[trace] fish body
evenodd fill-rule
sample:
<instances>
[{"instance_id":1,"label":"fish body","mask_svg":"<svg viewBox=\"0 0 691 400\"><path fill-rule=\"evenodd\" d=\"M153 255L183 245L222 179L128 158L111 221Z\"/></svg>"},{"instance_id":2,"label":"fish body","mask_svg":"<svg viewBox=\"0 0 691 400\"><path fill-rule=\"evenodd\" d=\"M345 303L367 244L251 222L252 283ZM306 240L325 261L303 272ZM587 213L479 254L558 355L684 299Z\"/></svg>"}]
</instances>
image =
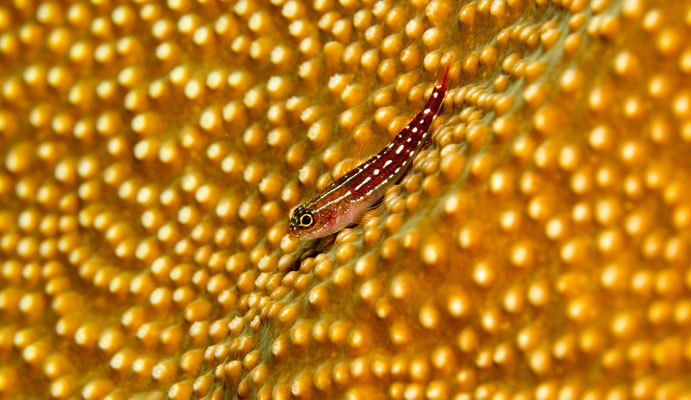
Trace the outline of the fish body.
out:
<instances>
[{"instance_id":1,"label":"fish body","mask_svg":"<svg viewBox=\"0 0 691 400\"><path fill-rule=\"evenodd\" d=\"M372 205L382 198L388 188L399 180L407 170L415 155L427 145L429 141L431 123L440 110L447 88L446 82L448 74L448 67L443 78L436 83L433 91L424 108L384 149L338 179L313 198L295 209L289 221L288 235L295 240L306 240L320 238L337 232L356 221Z\"/></svg>"}]
</instances>

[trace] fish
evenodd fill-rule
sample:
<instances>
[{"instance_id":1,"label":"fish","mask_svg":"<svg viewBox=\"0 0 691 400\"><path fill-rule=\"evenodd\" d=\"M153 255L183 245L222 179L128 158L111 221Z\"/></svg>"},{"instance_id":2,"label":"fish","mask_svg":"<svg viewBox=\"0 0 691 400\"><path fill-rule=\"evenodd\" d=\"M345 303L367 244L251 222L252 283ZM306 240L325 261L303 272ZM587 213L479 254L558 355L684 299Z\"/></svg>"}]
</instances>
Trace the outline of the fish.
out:
<instances>
[{"instance_id":1,"label":"fish","mask_svg":"<svg viewBox=\"0 0 691 400\"><path fill-rule=\"evenodd\" d=\"M289 219L288 236L295 241L302 241L321 238L336 233L358 221L364 212L381 200L387 189L400 180L409 168L415 155L430 144L430 126L442 107L447 88L448 65L442 78L437 80L430 96L424 107L388 145L378 153L340 177L311 199L295 208Z\"/></svg>"}]
</instances>

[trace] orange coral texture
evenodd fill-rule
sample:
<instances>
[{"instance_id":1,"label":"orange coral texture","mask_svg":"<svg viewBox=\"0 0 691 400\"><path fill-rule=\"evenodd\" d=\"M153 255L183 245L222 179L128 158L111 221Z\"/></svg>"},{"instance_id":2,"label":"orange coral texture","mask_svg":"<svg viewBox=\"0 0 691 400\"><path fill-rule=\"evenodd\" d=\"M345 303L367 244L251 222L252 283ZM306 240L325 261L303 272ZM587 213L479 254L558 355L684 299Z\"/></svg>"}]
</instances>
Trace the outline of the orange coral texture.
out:
<instances>
[{"instance_id":1,"label":"orange coral texture","mask_svg":"<svg viewBox=\"0 0 691 400\"><path fill-rule=\"evenodd\" d=\"M205 398L314 399L691 399L691 2L657 0L283 0L55 1L7 0L0 7L0 397L12 399L54 398L115 399ZM319 255L286 237L288 211L328 184L353 154L373 154L421 108L441 67L448 64L450 88L429 149L418 154L409 175L385 194L384 211L343 232Z\"/></svg>"}]
</instances>

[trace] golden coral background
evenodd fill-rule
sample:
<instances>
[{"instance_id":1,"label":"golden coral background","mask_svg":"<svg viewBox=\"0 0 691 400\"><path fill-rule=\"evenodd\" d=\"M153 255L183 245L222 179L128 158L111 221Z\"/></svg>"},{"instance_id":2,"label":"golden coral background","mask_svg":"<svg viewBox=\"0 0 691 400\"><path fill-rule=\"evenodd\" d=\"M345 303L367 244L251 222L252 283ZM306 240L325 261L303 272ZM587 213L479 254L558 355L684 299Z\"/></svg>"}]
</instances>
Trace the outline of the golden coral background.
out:
<instances>
[{"instance_id":1,"label":"golden coral background","mask_svg":"<svg viewBox=\"0 0 691 400\"><path fill-rule=\"evenodd\" d=\"M220 398L477 399L691 399L691 275L689 247L691 220L691 2L640 0L275 0L63 1L7 0L0 4L0 395L4 398L160 399ZM333 245L313 253L285 237L288 211L326 185L352 155L377 152L422 106L442 65L451 65L445 110L436 123L432 147L417 156L411 174L386 194L382 215L369 215L361 225L341 232Z\"/></svg>"}]
</instances>

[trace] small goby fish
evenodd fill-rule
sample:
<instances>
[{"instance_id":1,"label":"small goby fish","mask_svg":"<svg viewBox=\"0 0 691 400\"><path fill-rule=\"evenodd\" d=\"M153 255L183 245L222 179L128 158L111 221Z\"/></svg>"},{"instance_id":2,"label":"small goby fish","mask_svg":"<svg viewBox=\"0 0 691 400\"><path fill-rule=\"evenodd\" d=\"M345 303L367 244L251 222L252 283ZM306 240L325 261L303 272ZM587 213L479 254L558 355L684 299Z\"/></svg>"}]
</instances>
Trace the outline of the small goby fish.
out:
<instances>
[{"instance_id":1,"label":"small goby fish","mask_svg":"<svg viewBox=\"0 0 691 400\"><path fill-rule=\"evenodd\" d=\"M447 88L448 67L442 78L436 82L434 89L423 110L381 151L338 179L313 198L295 209L289 221L288 235L295 240L307 240L320 238L337 232L356 221L371 206L381 199L388 188L396 182L407 170L415 155L429 143L429 129L434 118L440 110Z\"/></svg>"}]
</instances>

